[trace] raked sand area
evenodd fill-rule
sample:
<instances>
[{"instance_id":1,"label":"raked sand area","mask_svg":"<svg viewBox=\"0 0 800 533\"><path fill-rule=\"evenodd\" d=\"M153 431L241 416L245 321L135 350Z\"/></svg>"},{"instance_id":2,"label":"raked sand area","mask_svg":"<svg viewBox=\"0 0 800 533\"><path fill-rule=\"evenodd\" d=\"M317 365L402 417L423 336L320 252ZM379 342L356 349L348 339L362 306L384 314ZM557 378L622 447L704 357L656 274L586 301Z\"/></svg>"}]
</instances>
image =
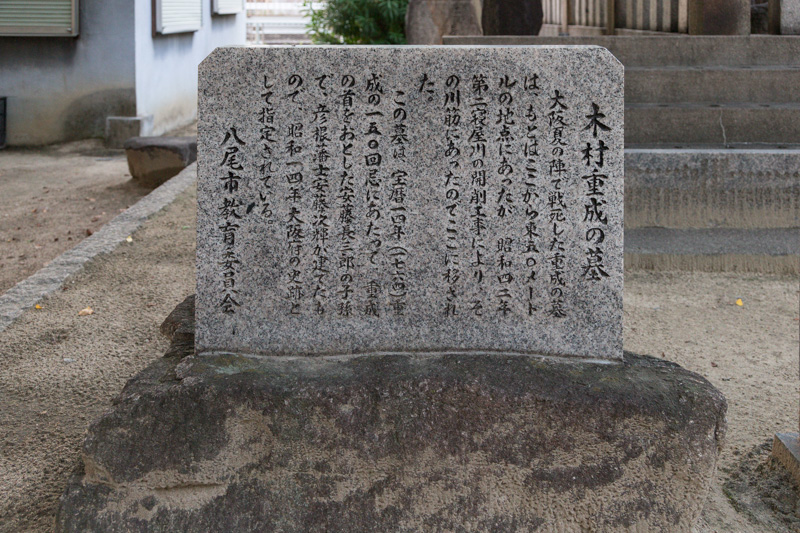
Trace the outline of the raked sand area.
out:
<instances>
[{"instance_id":1,"label":"raked sand area","mask_svg":"<svg viewBox=\"0 0 800 533\"><path fill-rule=\"evenodd\" d=\"M194 292L195 194L192 187L111 253L99 256L64 284L64 288L41 302L41 309L30 309L0 336L0 531L51 531L58 498L77 463L87 425L107 410L127 379L165 351L168 342L158 333L161 322L185 296ZM768 462L770 441L775 432L798 430L798 346L800 289L797 279L742 274L656 273L625 272L625 350L666 358L706 377L724 393L729 402L727 442L721 456L716 479L697 532L800 531L797 492L783 471ZM78 316L85 307L91 307L94 314Z\"/></svg>"}]
</instances>

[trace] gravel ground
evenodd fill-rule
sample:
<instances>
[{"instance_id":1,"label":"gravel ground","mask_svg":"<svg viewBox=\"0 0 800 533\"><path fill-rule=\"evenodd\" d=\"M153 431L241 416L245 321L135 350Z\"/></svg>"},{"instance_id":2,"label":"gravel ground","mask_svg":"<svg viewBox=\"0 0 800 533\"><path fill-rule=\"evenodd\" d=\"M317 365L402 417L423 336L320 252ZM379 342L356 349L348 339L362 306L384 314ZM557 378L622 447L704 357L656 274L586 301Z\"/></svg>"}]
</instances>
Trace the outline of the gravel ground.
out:
<instances>
[{"instance_id":1,"label":"gravel ground","mask_svg":"<svg viewBox=\"0 0 800 533\"><path fill-rule=\"evenodd\" d=\"M33 149L9 148L0 151L0 282L0 294L37 271L48 262L72 247L150 191L131 181L124 151L105 149L101 140L93 139Z\"/></svg>"},{"instance_id":2,"label":"gravel ground","mask_svg":"<svg viewBox=\"0 0 800 533\"><path fill-rule=\"evenodd\" d=\"M42 301L40 310L30 310L0 336L0 484L0 532L50 531L58 499L79 456L79 450L88 423L107 410L127 379L163 353L168 344L157 332L161 322L180 300L194 291L195 192L193 187L132 235L134 240L91 262L84 271L69 279L63 290ZM794 431L798 426L798 279L735 274L627 273L625 285L625 348L629 351L665 357L705 376L729 398L728 439L720 460L720 468L697 533L799 531L797 492L783 471L768 461L768 443L776 431ZM79 311L90 305L95 313L79 317Z\"/></svg>"}]
</instances>

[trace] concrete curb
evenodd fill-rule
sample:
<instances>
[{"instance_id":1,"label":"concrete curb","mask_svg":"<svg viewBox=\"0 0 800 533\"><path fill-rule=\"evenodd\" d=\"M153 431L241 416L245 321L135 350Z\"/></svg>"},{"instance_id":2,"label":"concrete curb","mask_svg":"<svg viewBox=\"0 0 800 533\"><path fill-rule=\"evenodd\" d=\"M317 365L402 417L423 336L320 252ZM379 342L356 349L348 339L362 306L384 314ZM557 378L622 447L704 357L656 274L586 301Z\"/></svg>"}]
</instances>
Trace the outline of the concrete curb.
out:
<instances>
[{"instance_id":1,"label":"concrete curb","mask_svg":"<svg viewBox=\"0 0 800 533\"><path fill-rule=\"evenodd\" d=\"M196 162L185 169L117 216L99 230L53 260L37 272L19 283L0 296L0 332L2 332L27 310L32 307L44 297L59 289L68 277L80 271L87 263L100 254L111 252L150 217L171 203L181 193L197 181Z\"/></svg>"}]
</instances>

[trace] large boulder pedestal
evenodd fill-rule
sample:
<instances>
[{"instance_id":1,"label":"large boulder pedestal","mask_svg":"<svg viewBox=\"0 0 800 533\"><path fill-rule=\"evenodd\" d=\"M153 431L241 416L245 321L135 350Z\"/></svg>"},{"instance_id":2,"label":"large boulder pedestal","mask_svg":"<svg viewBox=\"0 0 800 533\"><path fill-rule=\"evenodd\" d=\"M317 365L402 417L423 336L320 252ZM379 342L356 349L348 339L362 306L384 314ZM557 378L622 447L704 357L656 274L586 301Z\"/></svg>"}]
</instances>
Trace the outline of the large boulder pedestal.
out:
<instances>
[{"instance_id":1,"label":"large boulder pedestal","mask_svg":"<svg viewBox=\"0 0 800 533\"><path fill-rule=\"evenodd\" d=\"M658 359L626 353L624 363L597 364L525 356L464 354L333 357L250 357L235 355L192 356L193 304L191 297L170 316L162 329L174 338L171 350L128 383L110 412L91 426L83 448L83 470L72 479L63 497L57 519L57 531L258 531L262 532L461 531L688 531L700 513L724 435L726 403L721 393L700 376Z\"/></svg>"}]
</instances>

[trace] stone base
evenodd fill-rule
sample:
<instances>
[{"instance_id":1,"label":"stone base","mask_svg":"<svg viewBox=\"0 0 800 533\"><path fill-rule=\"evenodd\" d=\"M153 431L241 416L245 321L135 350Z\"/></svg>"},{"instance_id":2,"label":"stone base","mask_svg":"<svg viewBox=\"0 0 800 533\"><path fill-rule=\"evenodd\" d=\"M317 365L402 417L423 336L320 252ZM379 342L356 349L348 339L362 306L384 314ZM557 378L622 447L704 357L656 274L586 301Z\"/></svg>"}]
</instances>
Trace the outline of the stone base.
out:
<instances>
[{"instance_id":1,"label":"stone base","mask_svg":"<svg viewBox=\"0 0 800 533\"><path fill-rule=\"evenodd\" d=\"M800 485L800 441L797 433L779 433L775 435L773 443L772 456L780 462L790 473L795 481Z\"/></svg>"},{"instance_id":2,"label":"stone base","mask_svg":"<svg viewBox=\"0 0 800 533\"><path fill-rule=\"evenodd\" d=\"M105 145L109 148L123 148L125 141L133 137L137 137L150 134L153 127L153 115L126 117L114 116L110 116L106 118L105 133Z\"/></svg>"},{"instance_id":3,"label":"stone base","mask_svg":"<svg viewBox=\"0 0 800 533\"><path fill-rule=\"evenodd\" d=\"M334 358L215 356L191 356L192 306L189 300L170 315L162 330L175 339L169 356L155 362L128 383L111 411L91 426L83 450L84 471L73 478L61 500L56 531L534 531L688 531L700 513L725 432L726 399L703 378L669 362L627 353L622 364L588 364L520 356L451 354L433 356L385 355Z\"/></svg>"},{"instance_id":4,"label":"stone base","mask_svg":"<svg viewBox=\"0 0 800 533\"><path fill-rule=\"evenodd\" d=\"M133 180L141 185L154 189L181 171L197 159L197 143L195 137L136 137L128 139L124 144L129 170Z\"/></svg>"}]
</instances>

